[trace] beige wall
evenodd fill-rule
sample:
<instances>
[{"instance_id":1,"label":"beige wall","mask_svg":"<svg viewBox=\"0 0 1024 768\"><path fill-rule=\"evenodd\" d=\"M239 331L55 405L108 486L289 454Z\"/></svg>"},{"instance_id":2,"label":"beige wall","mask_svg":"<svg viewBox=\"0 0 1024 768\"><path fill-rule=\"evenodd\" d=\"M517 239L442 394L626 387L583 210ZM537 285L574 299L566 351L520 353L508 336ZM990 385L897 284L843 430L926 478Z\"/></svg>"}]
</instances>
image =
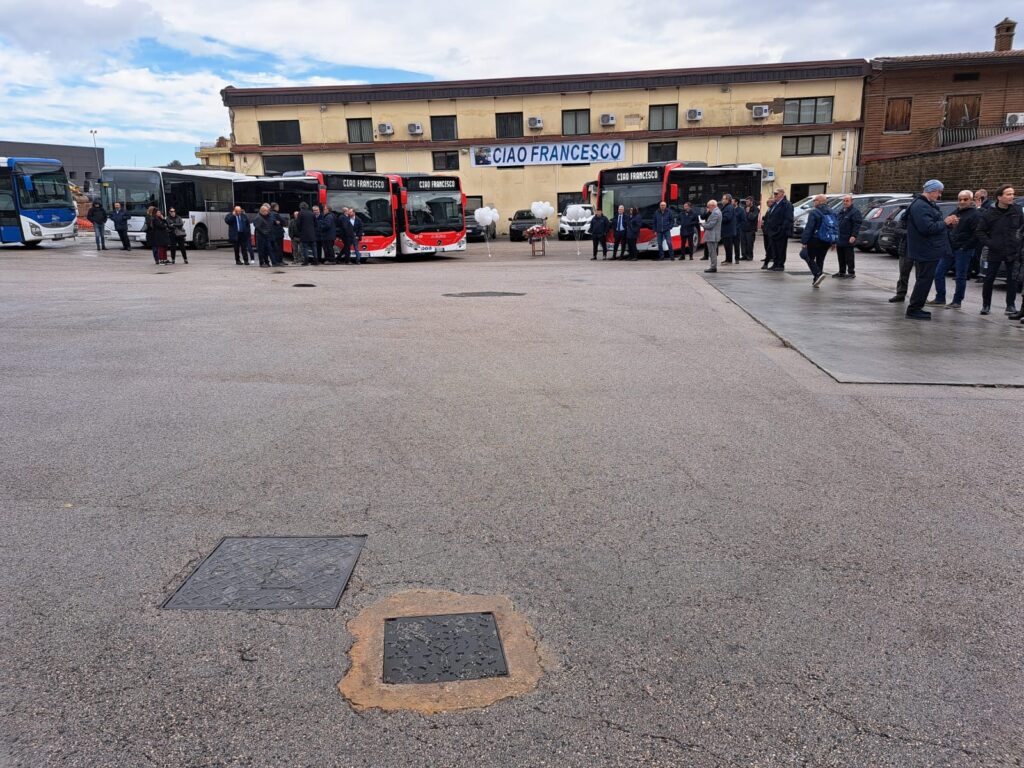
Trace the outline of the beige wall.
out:
<instances>
[{"instance_id":1,"label":"beige wall","mask_svg":"<svg viewBox=\"0 0 1024 768\"><path fill-rule=\"evenodd\" d=\"M561 135L561 110L590 108L592 139L605 134L647 130L650 105L678 103L680 128L728 129L735 126L782 125L781 107L765 120L753 120L748 104L773 104L782 99L817 96L834 96L833 119L835 123L860 121L863 80L851 79L639 90L604 91L587 94L549 94L514 97L338 104L320 105L235 108L233 123L235 144L259 145L258 120L299 119L306 168L350 170L349 152L375 152L377 171L433 172L431 151L438 149L430 140L430 115L457 115L460 143L460 175L466 194L483 196L485 203L498 208L502 215L501 231L507 231L507 219L516 208L527 208L535 199L556 202L558 192L577 192L606 165L572 166L529 166L522 169L472 168L468 144L494 141L496 112L522 112L525 120L536 115L544 119L543 131L524 130L526 137L547 136L553 141L573 140ZM853 190L858 130L829 130L827 125L793 127L792 131L716 136L655 136L626 141L626 164L646 162L649 141L678 141L678 159L722 163L758 163L776 169L776 185L788 189L794 184L825 183L829 192ZM396 130L394 136L376 136L373 144L353 146L344 150L315 150L315 145L347 143L347 118L369 117L374 123L391 122ZM831 152L828 156L781 158L783 135L832 133ZM264 172L259 154L236 152L236 169L249 175ZM705 115L701 123L686 123L685 110L700 107ZM613 113L618 121L614 129L599 126L600 113ZM408 135L407 123L422 122L425 132L421 138ZM423 148L387 148L396 142L423 144Z\"/></svg>"}]
</instances>

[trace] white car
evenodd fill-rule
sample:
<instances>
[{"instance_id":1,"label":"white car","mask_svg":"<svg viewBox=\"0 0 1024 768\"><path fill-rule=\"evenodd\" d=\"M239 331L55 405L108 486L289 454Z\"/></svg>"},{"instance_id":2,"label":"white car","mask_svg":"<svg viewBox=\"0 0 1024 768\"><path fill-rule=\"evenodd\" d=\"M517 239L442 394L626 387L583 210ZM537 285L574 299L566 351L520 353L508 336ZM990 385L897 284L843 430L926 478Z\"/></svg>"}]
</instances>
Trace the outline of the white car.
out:
<instances>
[{"instance_id":1,"label":"white car","mask_svg":"<svg viewBox=\"0 0 1024 768\"><path fill-rule=\"evenodd\" d=\"M560 216L558 235L558 240L573 239L576 237L575 231L579 231L581 238L589 237L589 230L590 222L594 215L594 209L592 205L586 204L579 204L587 213L586 217L578 221L571 221L567 218L564 209Z\"/></svg>"}]
</instances>

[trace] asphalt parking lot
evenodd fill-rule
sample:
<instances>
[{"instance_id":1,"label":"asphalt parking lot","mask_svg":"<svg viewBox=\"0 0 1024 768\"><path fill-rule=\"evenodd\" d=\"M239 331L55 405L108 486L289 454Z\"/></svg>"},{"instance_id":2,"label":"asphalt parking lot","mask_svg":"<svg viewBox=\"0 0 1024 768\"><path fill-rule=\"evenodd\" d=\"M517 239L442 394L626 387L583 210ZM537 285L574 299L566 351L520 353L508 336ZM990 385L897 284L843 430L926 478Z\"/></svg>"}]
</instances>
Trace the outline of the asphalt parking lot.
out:
<instances>
[{"instance_id":1,"label":"asphalt parking lot","mask_svg":"<svg viewBox=\"0 0 1024 768\"><path fill-rule=\"evenodd\" d=\"M1024 765L1024 526L1018 466L1023 389L1010 386L842 383L715 286L700 262L593 262L571 242L549 243L547 257L534 258L523 243L472 244L464 257L274 270L235 266L227 249L196 253L187 265L155 266L146 251L96 253L84 238L55 248L0 248L0 483L6 523L0 557L0 766L62 766L1005 766ZM431 715L354 709L338 692L353 640L347 622L396 592L419 588L508 598L536 631L545 670L535 690L477 709ZM318 536L366 535L353 575L335 610L175 611L160 607L225 536ZM854 317L832 341L875 331L863 301L885 311L897 264L886 255L858 254L858 295L844 296L831 279L837 317ZM961 317L907 325L907 349L971 320L995 328L1006 319L977 317L980 289L972 282ZM1024 334L1007 334L991 354L1019 360ZM732 267L731 280L772 281L754 262ZM779 305L814 290L790 274ZM950 366L986 364L957 355L960 338L944 351Z\"/></svg>"}]
</instances>

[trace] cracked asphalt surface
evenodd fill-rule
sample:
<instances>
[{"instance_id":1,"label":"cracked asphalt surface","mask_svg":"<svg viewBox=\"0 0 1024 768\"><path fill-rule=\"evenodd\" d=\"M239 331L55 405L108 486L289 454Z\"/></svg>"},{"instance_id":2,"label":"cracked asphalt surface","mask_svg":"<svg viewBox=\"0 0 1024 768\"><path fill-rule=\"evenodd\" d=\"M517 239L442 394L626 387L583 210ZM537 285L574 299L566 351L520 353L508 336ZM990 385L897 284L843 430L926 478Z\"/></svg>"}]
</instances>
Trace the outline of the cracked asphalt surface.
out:
<instances>
[{"instance_id":1,"label":"cracked asphalt surface","mask_svg":"<svg viewBox=\"0 0 1024 768\"><path fill-rule=\"evenodd\" d=\"M1021 389L838 383L735 306L704 279L701 263L593 263L570 243L552 243L547 258L530 259L523 244L473 245L465 258L277 271L237 267L224 249L194 254L191 265L155 268L144 252L97 254L85 242L35 251L0 248L0 476L4 529L0 551L0 766L666 766L1024 766L1024 514L1020 501ZM539 633L550 666L535 692L479 710L431 716L353 711L337 691L352 640L345 622L393 592L420 586L466 593L507 595ZM338 610L239 612L164 611L157 608L224 535L367 534L366 545ZM896 264L886 256L860 255L857 279L890 287ZM481 291L525 293L509 297L448 298L442 294Z\"/></svg>"}]
</instances>

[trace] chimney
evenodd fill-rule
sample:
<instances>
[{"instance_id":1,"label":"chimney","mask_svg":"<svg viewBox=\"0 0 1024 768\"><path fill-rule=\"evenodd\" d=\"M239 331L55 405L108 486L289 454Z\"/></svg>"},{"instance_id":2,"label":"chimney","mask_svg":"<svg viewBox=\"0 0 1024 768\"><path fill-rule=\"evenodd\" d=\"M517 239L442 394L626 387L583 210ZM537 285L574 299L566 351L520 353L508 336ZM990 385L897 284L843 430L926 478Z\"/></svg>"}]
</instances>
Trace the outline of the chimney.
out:
<instances>
[{"instance_id":1,"label":"chimney","mask_svg":"<svg viewBox=\"0 0 1024 768\"><path fill-rule=\"evenodd\" d=\"M1007 17L995 26L995 51L1008 51L1013 49L1013 45L1016 23Z\"/></svg>"}]
</instances>

